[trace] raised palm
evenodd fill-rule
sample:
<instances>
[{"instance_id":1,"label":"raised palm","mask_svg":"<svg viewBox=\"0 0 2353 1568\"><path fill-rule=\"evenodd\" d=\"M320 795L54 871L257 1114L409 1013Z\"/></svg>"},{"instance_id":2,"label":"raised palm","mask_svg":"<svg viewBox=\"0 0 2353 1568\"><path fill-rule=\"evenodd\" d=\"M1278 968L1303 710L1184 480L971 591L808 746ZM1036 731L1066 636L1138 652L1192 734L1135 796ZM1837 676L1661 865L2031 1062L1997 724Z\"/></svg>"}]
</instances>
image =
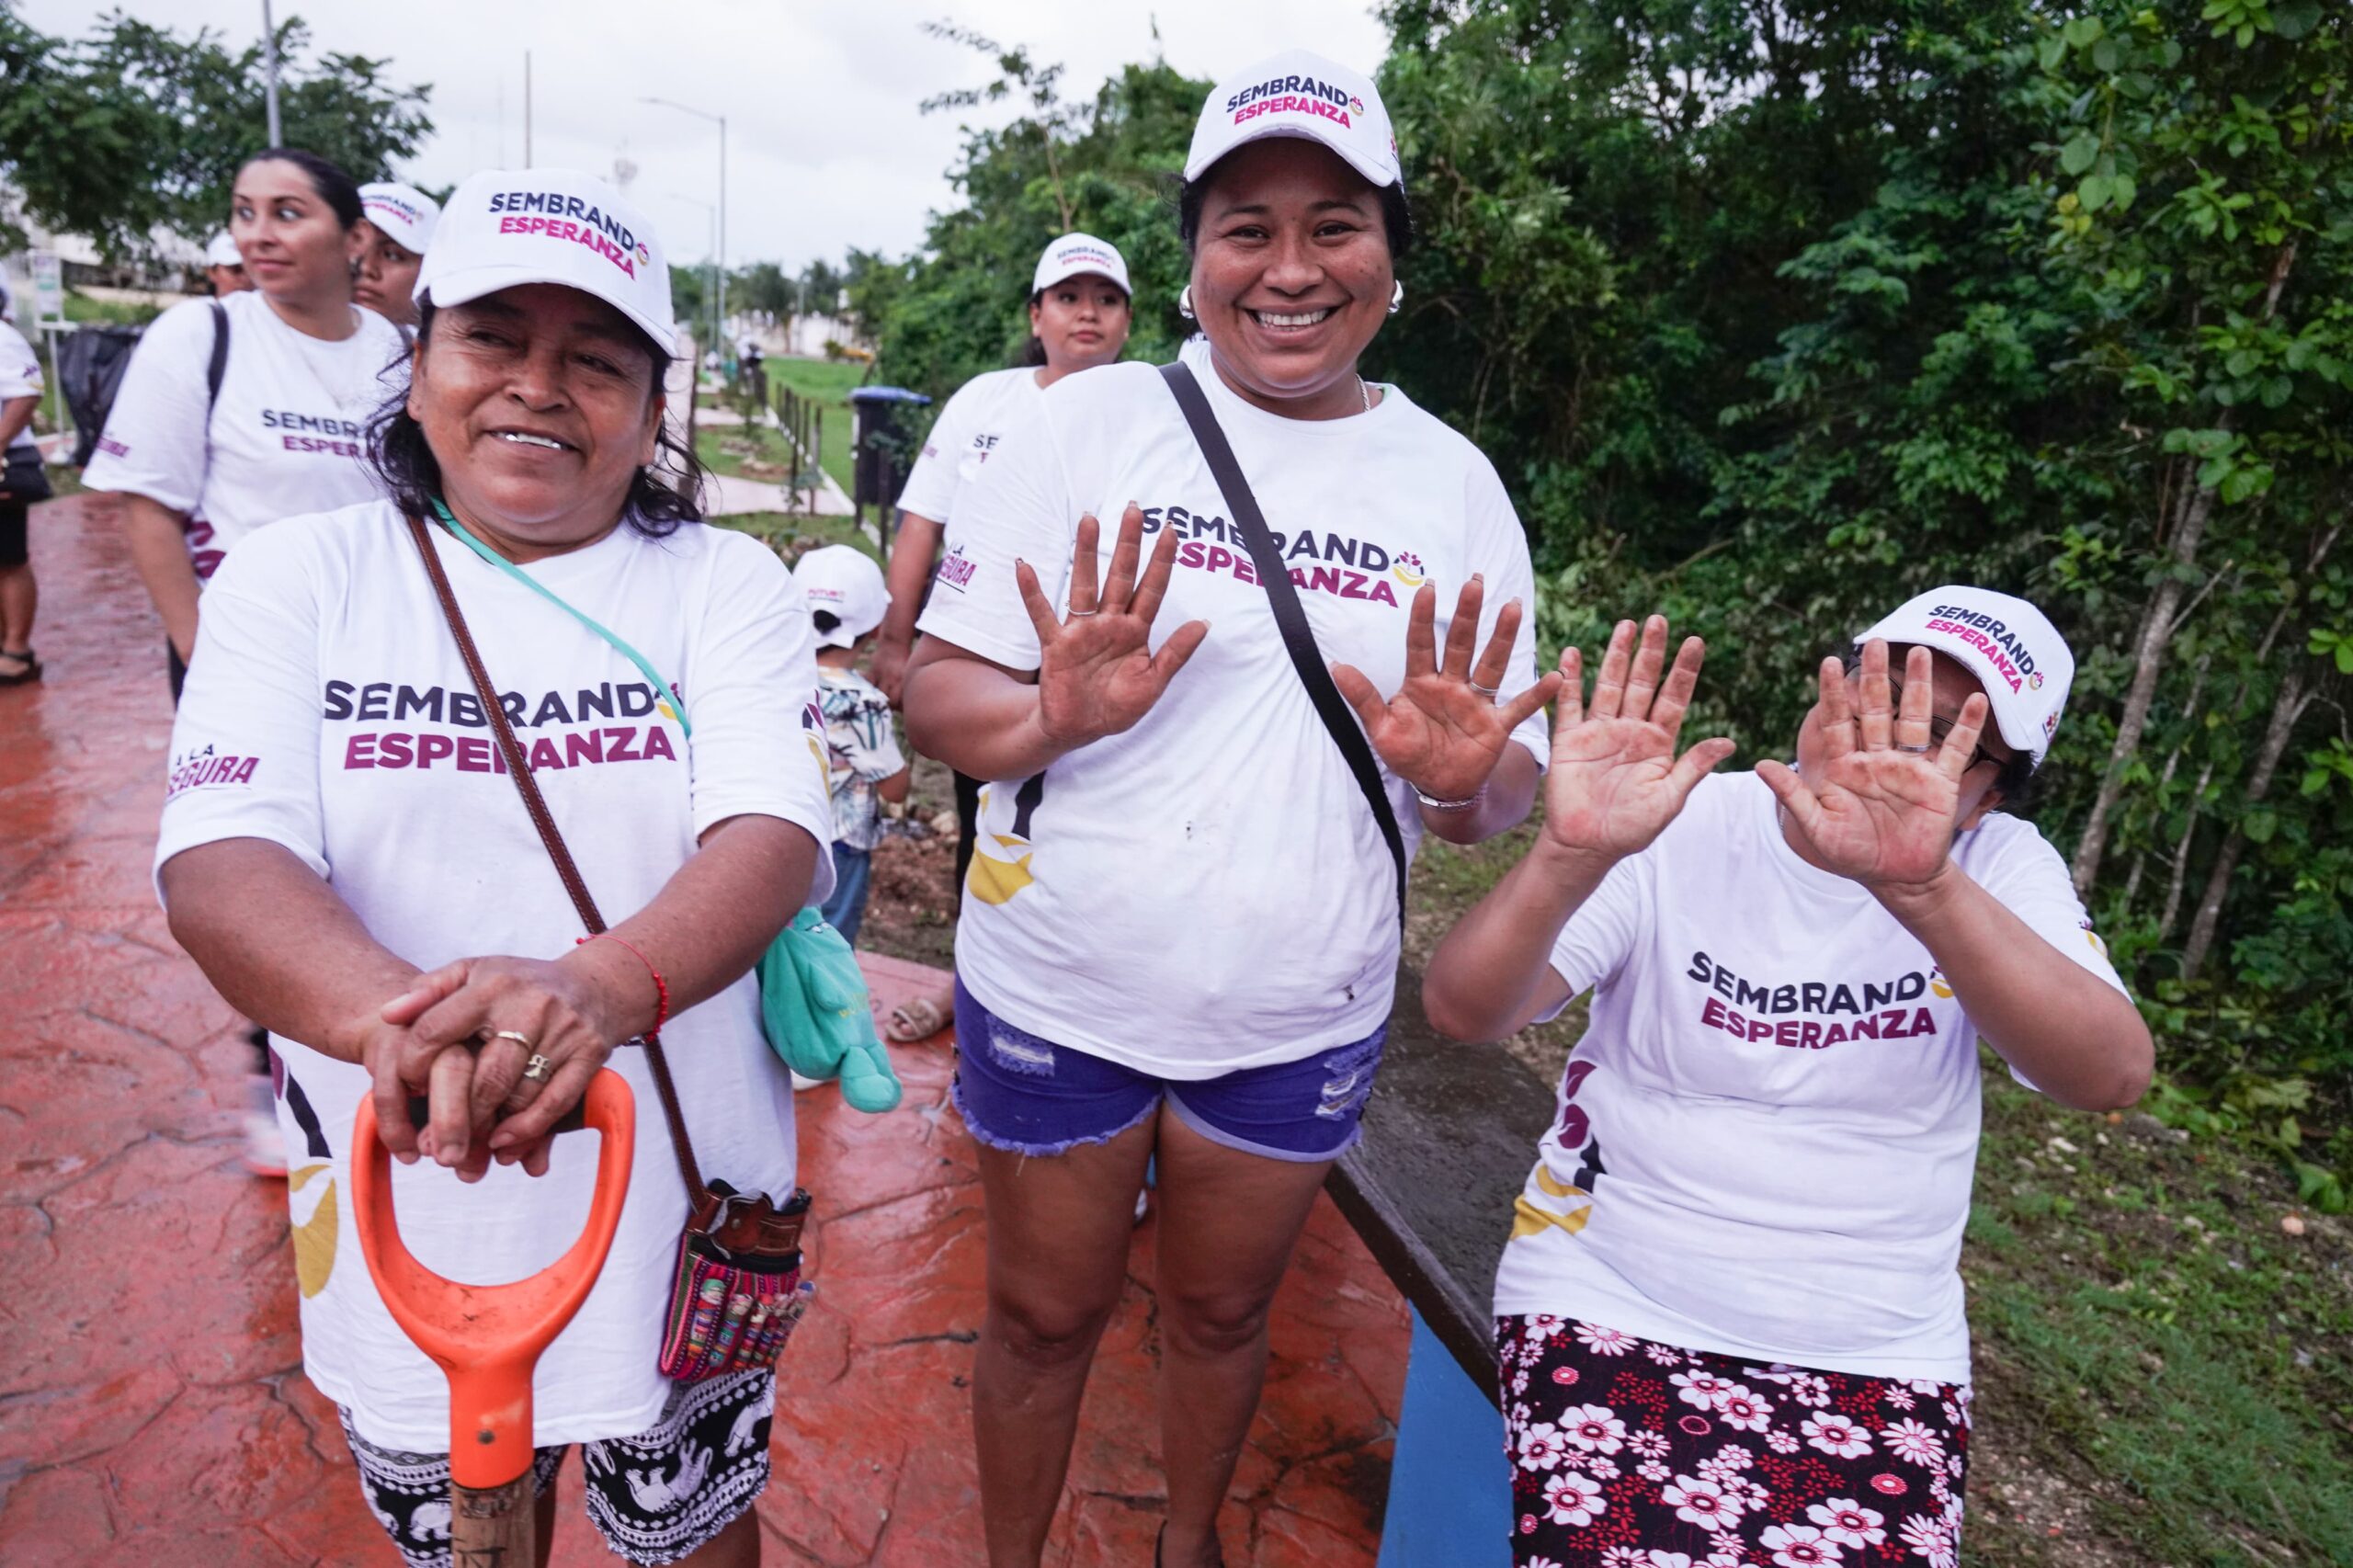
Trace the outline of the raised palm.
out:
<instances>
[{"instance_id":1,"label":"raised palm","mask_svg":"<svg viewBox=\"0 0 2353 1568\"><path fill-rule=\"evenodd\" d=\"M1817 864L1867 885L1889 886L1927 881L1945 866L1952 841L1962 778L1972 762L1988 710L1982 692L1969 696L1940 747L1932 743L1933 670L1929 650L1911 649L1900 712L1893 708L1886 643L1874 640L1865 651L1858 692L1850 693L1847 673L1838 659L1825 659L1818 674L1823 760L1803 777L1779 762L1761 763L1758 771L1778 796Z\"/></svg>"},{"instance_id":2,"label":"raised palm","mask_svg":"<svg viewBox=\"0 0 2353 1568\"><path fill-rule=\"evenodd\" d=\"M1017 563L1016 579L1040 642L1040 723L1048 737L1066 749L1128 730L1148 712L1206 635L1208 623L1197 620L1181 625L1154 653L1148 644L1153 622L1165 597L1175 559L1176 536L1165 529L1139 581L1142 516L1132 503L1122 517L1108 580L1097 590L1099 526L1091 515L1078 524L1070 580L1068 618L1058 618L1027 562Z\"/></svg>"},{"instance_id":3,"label":"raised palm","mask_svg":"<svg viewBox=\"0 0 2353 1568\"><path fill-rule=\"evenodd\" d=\"M1615 859L1646 847L1678 813L1698 781L1733 752L1733 742L1722 737L1701 741L1677 757L1676 748L1703 657L1705 645L1696 637L1685 640L1670 669L1666 665L1667 622L1654 615L1642 630L1638 649L1632 621L1620 622L1608 647L1588 709L1583 700L1582 652L1572 646L1562 656L1563 682L1545 791L1545 834L1556 846Z\"/></svg>"},{"instance_id":4,"label":"raised palm","mask_svg":"<svg viewBox=\"0 0 2353 1568\"><path fill-rule=\"evenodd\" d=\"M1498 698L1524 611L1517 599L1506 604L1474 666L1472 656L1483 599L1483 583L1476 575L1460 593L1442 662L1434 638L1436 589L1427 584L1417 590L1408 616L1404 678L1395 695L1384 700L1367 676L1347 664L1332 666L1335 683L1354 708L1374 749L1390 769L1427 797L1450 801L1472 797L1488 778L1515 728L1549 700L1558 681L1549 676L1506 702Z\"/></svg>"}]
</instances>

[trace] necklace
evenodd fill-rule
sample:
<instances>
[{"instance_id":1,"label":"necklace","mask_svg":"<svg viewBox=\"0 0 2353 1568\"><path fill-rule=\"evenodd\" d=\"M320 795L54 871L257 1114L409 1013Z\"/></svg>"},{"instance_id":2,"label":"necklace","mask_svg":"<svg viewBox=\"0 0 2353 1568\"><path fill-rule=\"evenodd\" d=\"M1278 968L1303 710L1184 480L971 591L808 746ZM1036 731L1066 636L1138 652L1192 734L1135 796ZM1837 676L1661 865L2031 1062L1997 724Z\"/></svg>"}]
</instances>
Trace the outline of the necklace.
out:
<instances>
[{"instance_id":1,"label":"necklace","mask_svg":"<svg viewBox=\"0 0 2353 1568\"><path fill-rule=\"evenodd\" d=\"M1358 377L1364 412L1370 412L1374 407L1369 385L1358 372Z\"/></svg>"}]
</instances>

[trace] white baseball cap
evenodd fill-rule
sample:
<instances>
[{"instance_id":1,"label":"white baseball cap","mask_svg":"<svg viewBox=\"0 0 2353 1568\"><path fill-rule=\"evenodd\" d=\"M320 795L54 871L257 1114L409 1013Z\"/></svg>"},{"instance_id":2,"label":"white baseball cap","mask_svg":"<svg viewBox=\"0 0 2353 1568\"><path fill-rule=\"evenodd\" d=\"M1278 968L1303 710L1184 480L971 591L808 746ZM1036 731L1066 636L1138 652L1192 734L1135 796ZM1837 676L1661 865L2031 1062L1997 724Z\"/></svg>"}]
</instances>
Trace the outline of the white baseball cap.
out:
<instances>
[{"instance_id":1,"label":"white baseball cap","mask_svg":"<svg viewBox=\"0 0 2353 1568\"><path fill-rule=\"evenodd\" d=\"M422 192L402 183L380 182L359 187L364 217L384 235L414 254L425 255L442 212L438 205Z\"/></svg>"},{"instance_id":2,"label":"white baseball cap","mask_svg":"<svg viewBox=\"0 0 2353 1568\"><path fill-rule=\"evenodd\" d=\"M1185 180L1195 181L1214 163L1247 142L1269 137L1293 137L1317 141L1340 156L1378 187L1402 184L1399 156L1389 116L1371 81L1360 74L1303 49L1283 51L1222 80L1202 107L1184 169Z\"/></svg>"},{"instance_id":3,"label":"white baseball cap","mask_svg":"<svg viewBox=\"0 0 2353 1568\"><path fill-rule=\"evenodd\" d=\"M2074 655L2051 621L2034 605L2015 597L1970 585L1946 585L1917 596L1858 636L1856 646L1879 638L1893 644L1925 646L1952 657L1981 680L1996 730L2006 744L2040 766L2055 733L2075 668Z\"/></svg>"},{"instance_id":4,"label":"white baseball cap","mask_svg":"<svg viewBox=\"0 0 2353 1568\"><path fill-rule=\"evenodd\" d=\"M668 269L658 238L644 217L603 179L575 169L534 168L476 173L458 186L444 207L415 284L415 299L442 307L462 304L508 288L547 282L575 289L607 301L644 331L665 355L676 352Z\"/></svg>"},{"instance_id":5,"label":"white baseball cap","mask_svg":"<svg viewBox=\"0 0 2353 1568\"><path fill-rule=\"evenodd\" d=\"M204 264L206 267L237 267L243 265L242 254L231 234L225 230L216 233L209 242L204 252Z\"/></svg>"},{"instance_id":6,"label":"white baseball cap","mask_svg":"<svg viewBox=\"0 0 2353 1568\"><path fill-rule=\"evenodd\" d=\"M1125 293L1133 294L1125 261L1115 246L1090 234L1074 232L1052 241L1041 254L1033 278L1032 295L1073 277L1094 274L1108 278Z\"/></svg>"},{"instance_id":7,"label":"white baseball cap","mask_svg":"<svg viewBox=\"0 0 2353 1568\"><path fill-rule=\"evenodd\" d=\"M832 629L816 631L818 646L848 648L881 624L890 603L882 571L870 556L848 545L827 545L801 555L792 573L802 588L812 612L829 611L837 620Z\"/></svg>"}]
</instances>

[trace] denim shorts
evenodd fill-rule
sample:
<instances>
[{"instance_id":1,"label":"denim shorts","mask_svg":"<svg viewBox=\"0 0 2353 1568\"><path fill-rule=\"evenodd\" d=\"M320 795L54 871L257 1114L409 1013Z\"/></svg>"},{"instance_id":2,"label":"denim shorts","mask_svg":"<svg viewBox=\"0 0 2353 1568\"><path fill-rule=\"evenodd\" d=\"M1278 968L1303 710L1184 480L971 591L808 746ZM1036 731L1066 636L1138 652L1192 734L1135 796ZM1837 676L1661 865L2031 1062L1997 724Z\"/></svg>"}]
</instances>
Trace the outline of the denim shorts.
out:
<instances>
[{"instance_id":1,"label":"denim shorts","mask_svg":"<svg viewBox=\"0 0 2353 1568\"><path fill-rule=\"evenodd\" d=\"M955 989L955 1026L960 1056L953 1101L974 1139L994 1150L1030 1155L1056 1155L1078 1145L1103 1142L1142 1123L1162 1103L1193 1131L1229 1148L1279 1160L1311 1164L1335 1159L1357 1142L1362 1110L1382 1055L1386 1027L1354 1043L1325 1049L1299 1061L1243 1069L1206 1081L1159 1078L1029 1033L987 1011L959 982Z\"/></svg>"}]
</instances>

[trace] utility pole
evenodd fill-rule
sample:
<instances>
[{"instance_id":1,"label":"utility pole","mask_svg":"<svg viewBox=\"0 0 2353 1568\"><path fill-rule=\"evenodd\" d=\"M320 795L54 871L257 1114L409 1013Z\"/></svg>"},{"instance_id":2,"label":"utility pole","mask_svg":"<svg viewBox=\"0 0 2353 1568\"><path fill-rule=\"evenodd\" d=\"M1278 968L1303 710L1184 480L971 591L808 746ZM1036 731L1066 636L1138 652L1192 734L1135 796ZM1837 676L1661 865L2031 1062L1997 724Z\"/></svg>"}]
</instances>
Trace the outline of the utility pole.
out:
<instances>
[{"instance_id":1,"label":"utility pole","mask_svg":"<svg viewBox=\"0 0 2353 1568\"><path fill-rule=\"evenodd\" d=\"M270 0L263 0L267 135L268 146L283 145L278 95L278 62Z\"/></svg>"},{"instance_id":2,"label":"utility pole","mask_svg":"<svg viewBox=\"0 0 2353 1568\"><path fill-rule=\"evenodd\" d=\"M725 117L670 100L657 97L642 97L640 102L674 108L713 122L719 127L719 199L717 206L718 252L718 283L716 291L720 331L723 335L725 316L727 178Z\"/></svg>"},{"instance_id":3,"label":"utility pole","mask_svg":"<svg viewBox=\"0 0 2353 1568\"><path fill-rule=\"evenodd\" d=\"M532 166L532 81L531 52L526 50L524 61L523 152L523 163L527 169Z\"/></svg>"}]
</instances>

